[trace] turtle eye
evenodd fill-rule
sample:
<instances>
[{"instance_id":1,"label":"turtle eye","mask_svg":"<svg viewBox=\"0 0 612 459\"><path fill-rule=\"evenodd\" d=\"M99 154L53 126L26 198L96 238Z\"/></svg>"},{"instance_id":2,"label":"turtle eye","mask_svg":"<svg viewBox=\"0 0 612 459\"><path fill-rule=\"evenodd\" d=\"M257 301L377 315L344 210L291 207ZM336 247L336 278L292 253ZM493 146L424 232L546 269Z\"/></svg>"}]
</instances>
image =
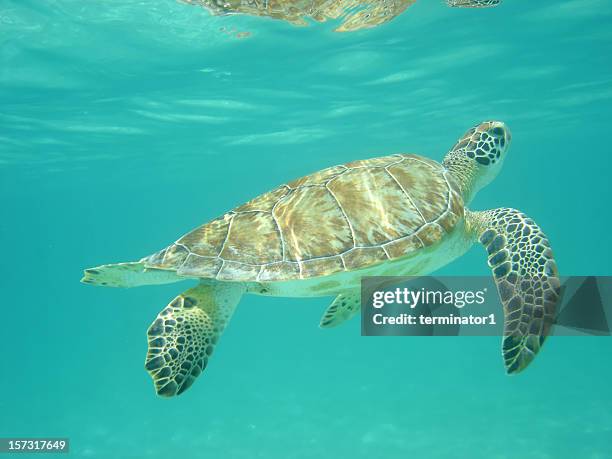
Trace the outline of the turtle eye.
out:
<instances>
[{"instance_id":1,"label":"turtle eye","mask_svg":"<svg viewBox=\"0 0 612 459\"><path fill-rule=\"evenodd\" d=\"M505 134L503 129L500 127L496 127L492 129L491 130L490 132L493 136L498 137L504 137Z\"/></svg>"},{"instance_id":2,"label":"turtle eye","mask_svg":"<svg viewBox=\"0 0 612 459\"><path fill-rule=\"evenodd\" d=\"M481 134L482 137L490 137L494 140L496 144L500 145L503 147L510 141L511 137L510 131L505 126L500 123L495 123L493 127L490 128L486 131Z\"/></svg>"}]
</instances>

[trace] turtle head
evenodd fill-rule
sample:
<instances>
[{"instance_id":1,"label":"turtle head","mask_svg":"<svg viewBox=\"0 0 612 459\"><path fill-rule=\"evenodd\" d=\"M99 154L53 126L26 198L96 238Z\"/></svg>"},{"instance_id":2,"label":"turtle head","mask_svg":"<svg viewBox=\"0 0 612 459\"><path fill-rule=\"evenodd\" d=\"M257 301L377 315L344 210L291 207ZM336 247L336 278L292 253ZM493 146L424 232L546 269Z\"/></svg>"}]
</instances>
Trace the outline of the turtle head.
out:
<instances>
[{"instance_id":1,"label":"turtle head","mask_svg":"<svg viewBox=\"0 0 612 459\"><path fill-rule=\"evenodd\" d=\"M491 182L500 171L511 142L511 135L509 130L503 122L495 121L486 121L468 130L451 149L445 157L443 164L451 173L458 183L462 191L464 200L467 204L479 190Z\"/></svg>"}]
</instances>

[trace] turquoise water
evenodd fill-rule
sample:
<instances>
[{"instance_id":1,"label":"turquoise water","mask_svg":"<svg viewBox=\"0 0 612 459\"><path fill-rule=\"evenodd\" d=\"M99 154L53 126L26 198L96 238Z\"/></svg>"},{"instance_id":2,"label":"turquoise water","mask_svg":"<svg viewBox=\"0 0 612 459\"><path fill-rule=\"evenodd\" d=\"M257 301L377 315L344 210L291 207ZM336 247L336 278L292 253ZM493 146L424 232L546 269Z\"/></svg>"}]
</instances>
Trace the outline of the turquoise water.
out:
<instances>
[{"instance_id":1,"label":"turquoise water","mask_svg":"<svg viewBox=\"0 0 612 459\"><path fill-rule=\"evenodd\" d=\"M167 400L156 397L143 365L146 348L145 330L161 309L190 283L124 290L95 288L78 283L83 267L136 259L158 250L192 228L283 182L334 164L397 152L419 152L439 161L465 129L484 119L503 119L513 132L513 144L501 175L475 198L473 209L513 206L533 216L549 235L562 275L611 275L610 192L612 97L612 4L604 0L539 1L507 0L496 9L448 9L439 0L422 0L386 26L349 34L335 34L331 23L300 28L278 21L240 16L214 17L201 9L166 0L147 1L3 0L0 6L0 215L3 356L0 383L0 436L63 436L72 439L71 457L122 458L484 458L612 459L612 396L610 391L612 339L606 338L553 338L525 374L505 376L497 338L363 338L357 319L337 329L322 330L316 325L330 298L292 299L245 296L204 375L182 396ZM438 273L453 275L487 275L483 249L477 247ZM235 38L242 31L252 32L249 38Z\"/></svg>"}]
</instances>

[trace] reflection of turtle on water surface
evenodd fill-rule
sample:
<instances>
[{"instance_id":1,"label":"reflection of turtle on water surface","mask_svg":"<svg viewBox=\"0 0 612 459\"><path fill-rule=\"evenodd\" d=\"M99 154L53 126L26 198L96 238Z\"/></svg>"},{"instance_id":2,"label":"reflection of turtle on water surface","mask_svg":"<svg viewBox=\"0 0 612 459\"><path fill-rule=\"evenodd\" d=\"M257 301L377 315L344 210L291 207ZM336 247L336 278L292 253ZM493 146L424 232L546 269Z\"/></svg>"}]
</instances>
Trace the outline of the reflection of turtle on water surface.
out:
<instances>
[{"instance_id":1,"label":"reflection of turtle on water surface","mask_svg":"<svg viewBox=\"0 0 612 459\"><path fill-rule=\"evenodd\" d=\"M344 32L374 27L389 21L400 14L417 1L415 0L182 0L187 3L204 6L213 14L219 15L240 13L256 16L265 16L277 19L281 19L296 25L307 25L307 19L321 22L331 19L342 19L342 23L335 31ZM497 6L502 0L446 0L446 4L451 7L464 8L479 8Z\"/></svg>"},{"instance_id":2,"label":"reflection of turtle on water surface","mask_svg":"<svg viewBox=\"0 0 612 459\"><path fill-rule=\"evenodd\" d=\"M483 244L503 304L505 321L503 355L508 373L520 372L534 359L548 334L560 292L557 269L547 237L533 220L517 210L506 208L477 212L464 207L499 173L511 141L508 129L501 122L485 122L469 130L450 150L441 164L414 154L397 154L331 167L280 186L191 231L166 248L137 262L105 265L85 270L84 283L113 287L129 287L196 279L200 283L177 296L161 311L148 330L149 348L145 365L153 379L158 395L175 396L187 389L207 365L211 355L243 293L289 297L336 296L319 323L325 329L345 322L360 310L360 281L363 276L425 276L464 254L476 242ZM169 209L168 218L176 218Z\"/></svg>"},{"instance_id":3,"label":"reflection of turtle on water surface","mask_svg":"<svg viewBox=\"0 0 612 459\"><path fill-rule=\"evenodd\" d=\"M491 7L496 6L500 4L502 0L446 0L447 4L452 7L476 8Z\"/></svg>"}]
</instances>

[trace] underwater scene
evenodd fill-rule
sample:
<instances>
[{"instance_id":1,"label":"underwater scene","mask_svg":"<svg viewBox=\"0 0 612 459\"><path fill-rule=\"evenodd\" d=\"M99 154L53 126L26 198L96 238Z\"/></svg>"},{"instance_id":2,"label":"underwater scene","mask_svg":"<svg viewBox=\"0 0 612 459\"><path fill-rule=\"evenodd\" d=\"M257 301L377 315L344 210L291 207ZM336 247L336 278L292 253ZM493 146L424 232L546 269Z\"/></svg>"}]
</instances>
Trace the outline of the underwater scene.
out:
<instances>
[{"instance_id":1,"label":"underwater scene","mask_svg":"<svg viewBox=\"0 0 612 459\"><path fill-rule=\"evenodd\" d=\"M559 294L558 276L612 276L611 194L612 56L612 2L603 0L1 0L0 5L0 239L4 253L0 269L2 359L0 385L0 457L40 457L25 443L9 448L9 439L69 439L69 450L47 449L42 457L270 459L344 458L612 459L612 339L608 336L551 336L543 343ZM364 276L482 276L496 283L504 309L507 336L361 336L359 287Z\"/></svg>"}]
</instances>

